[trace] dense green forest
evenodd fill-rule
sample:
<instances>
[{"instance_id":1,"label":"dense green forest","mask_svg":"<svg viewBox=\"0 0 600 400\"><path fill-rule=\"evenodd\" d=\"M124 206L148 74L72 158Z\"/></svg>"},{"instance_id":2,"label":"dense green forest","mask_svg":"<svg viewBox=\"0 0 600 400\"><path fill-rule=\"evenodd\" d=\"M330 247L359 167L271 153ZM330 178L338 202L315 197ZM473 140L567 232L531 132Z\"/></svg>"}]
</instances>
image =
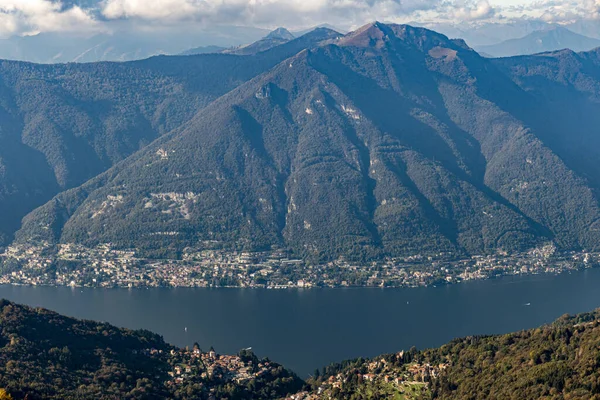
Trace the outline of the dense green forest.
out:
<instances>
[{"instance_id":1,"label":"dense green forest","mask_svg":"<svg viewBox=\"0 0 600 400\"><path fill-rule=\"evenodd\" d=\"M600 242L598 191L600 187L598 137L594 130L599 121L600 62L596 53L558 53L501 60L484 59L464 43L422 28L374 23L342 37L308 48L209 104L181 128L161 138L84 185L61 194L27 216L17 237L20 244L44 240L54 243L79 243L91 247L104 243L158 257L177 257L185 249L221 248L242 250L289 249L310 263L342 258L363 262L387 256L431 255L443 252L464 255L526 250L551 241L561 250L594 250Z\"/></svg>"},{"instance_id":2,"label":"dense green forest","mask_svg":"<svg viewBox=\"0 0 600 400\"><path fill-rule=\"evenodd\" d=\"M267 360L260 360L249 351L240 355L247 368L256 369L259 364L267 362L271 365L266 373L239 383L227 376L191 377L176 383L169 373L173 371L173 355L183 351L165 343L159 335L146 331L135 331L118 328L108 324L68 318L43 309L27 307L0 300L0 387L15 399L160 399L165 398L188 399L199 399L212 397L232 399L277 398L300 389L304 383L296 376L281 366Z\"/></svg>"}]
</instances>

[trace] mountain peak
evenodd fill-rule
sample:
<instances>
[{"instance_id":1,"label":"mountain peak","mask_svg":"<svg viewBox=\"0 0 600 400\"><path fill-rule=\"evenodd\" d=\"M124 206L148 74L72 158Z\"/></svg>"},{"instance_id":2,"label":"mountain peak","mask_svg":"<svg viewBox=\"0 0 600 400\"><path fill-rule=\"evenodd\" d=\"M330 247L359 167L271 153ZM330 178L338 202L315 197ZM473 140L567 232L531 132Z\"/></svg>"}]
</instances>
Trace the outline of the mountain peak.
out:
<instances>
[{"instance_id":1,"label":"mountain peak","mask_svg":"<svg viewBox=\"0 0 600 400\"><path fill-rule=\"evenodd\" d=\"M378 22L374 22L363 26L355 31L349 33L340 40L339 44L347 46L366 47L382 48L386 41L389 40L389 29L383 24Z\"/></svg>"},{"instance_id":2,"label":"mountain peak","mask_svg":"<svg viewBox=\"0 0 600 400\"><path fill-rule=\"evenodd\" d=\"M457 41L452 41L443 35L425 28L398 24L386 24L379 22L373 22L362 27L348 34L337 43L342 46L369 47L376 49L380 49L384 47L386 43L393 41L391 40L402 42L404 46L415 48L422 52L426 52L437 47L444 47L469 49L465 42Z\"/></svg>"},{"instance_id":3,"label":"mountain peak","mask_svg":"<svg viewBox=\"0 0 600 400\"><path fill-rule=\"evenodd\" d=\"M295 36L285 28L281 27L279 27L273 31L268 34L265 38L266 39L276 39L287 40L287 41L295 39Z\"/></svg>"}]
</instances>

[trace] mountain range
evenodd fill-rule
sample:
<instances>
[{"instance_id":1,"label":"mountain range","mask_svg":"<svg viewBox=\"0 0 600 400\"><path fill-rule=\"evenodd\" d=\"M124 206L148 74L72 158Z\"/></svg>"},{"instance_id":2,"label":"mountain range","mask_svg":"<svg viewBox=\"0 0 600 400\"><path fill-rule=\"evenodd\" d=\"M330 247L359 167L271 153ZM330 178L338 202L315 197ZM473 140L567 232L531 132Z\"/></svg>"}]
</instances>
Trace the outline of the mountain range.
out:
<instances>
[{"instance_id":1,"label":"mountain range","mask_svg":"<svg viewBox=\"0 0 600 400\"><path fill-rule=\"evenodd\" d=\"M259 28L232 26L194 27L183 30L176 27L139 30L115 24L111 32L71 33L49 32L28 36L15 36L0 40L0 59L16 60L43 63L115 61L130 61L143 59L157 55L187 55L222 52L242 55L260 52L296 37L302 36L316 28L291 32L282 27L272 32ZM516 20L499 23L459 24L411 22L411 25L424 27L444 34L452 38L461 38L482 54L490 56L513 56L569 48L575 51L583 51L597 47L600 42L600 29L593 23L581 21L564 25L557 25L535 20ZM346 32L325 23L319 27L341 32Z\"/></svg>"},{"instance_id":2,"label":"mountain range","mask_svg":"<svg viewBox=\"0 0 600 400\"><path fill-rule=\"evenodd\" d=\"M258 28L231 26L223 26L181 30L174 28L157 28L153 30L117 29L110 33L97 33L79 34L55 32L51 33L41 33L29 36L15 36L0 40L0 59L24 61L39 63L82 63L104 61L115 61L120 62L140 60L159 55L189 55L222 52L241 55L255 53L267 50L272 47L302 36L319 28L340 31L327 25L292 33L283 28L279 28L273 31Z\"/></svg>"},{"instance_id":3,"label":"mountain range","mask_svg":"<svg viewBox=\"0 0 600 400\"><path fill-rule=\"evenodd\" d=\"M16 60L45 63L86 62L109 61L128 61L144 59L152 56L166 54L179 54L189 49L205 46L217 46L226 48L258 40L265 36L270 31L257 28L229 26L201 29L189 29L185 31L180 31L176 29L161 29L138 31L132 29L116 30L111 33L100 33L75 35L71 33L42 33L31 36L15 36L0 40L0 59Z\"/></svg>"},{"instance_id":4,"label":"mountain range","mask_svg":"<svg viewBox=\"0 0 600 400\"><path fill-rule=\"evenodd\" d=\"M518 55L525 55L552 51L565 49L569 49L577 52L591 50L600 46L600 40L591 38L577 34L563 27L555 26L548 29L535 31L522 38L508 40L494 45L482 46L476 47L476 50L482 54L486 54L495 57L508 57Z\"/></svg>"},{"instance_id":5,"label":"mountain range","mask_svg":"<svg viewBox=\"0 0 600 400\"><path fill-rule=\"evenodd\" d=\"M515 18L502 21L491 22L475 21L466 21L455 23L433 22L410 22L409 25L424 27L452 37L462 38L472 47L477 48L483 46L494 45L514 39L519 39L527 36L535 32L551 30L557 28L563 28L582 36L595 39L600 39L600 25L593 19L583 19L559 24L543 21L539 19L519 18ZM559 48L551 50L558 50Z\"/></svg>"},{"instance_id":6,"label":"mountain range","mask_svg":"<svg viewBox=\"0 0 600 400\"><path fill-rule=\"evenodd\" d=\"M285 248L307 260L322 261L343 257L356 260L446 252L465 255L524 250L552 241L562 250L595 249L598 241L600 171L597 136L600 52L577 53L566 51L503 59L485 59L462 42L422 28L374 23L343 36L325 29L313 32L319 39L299 38L253 56L212 55L189 58L203 67L190 68L188 58L164 57L144 61L144 65L160 63L173 79L180 70L183 88L195 88L198 92L175 91L171 100L138 107L157 119L143 118L119 125L123 130L96 133L87 154L100 154L107 170L81 185L63 192L24 218L16 243L77 243L92 247L105 243L151 255L177 257L185 248L214 248L254 250ZM68 187L49 168L44 176L56 192ZM129 146L117 153L105 150L118 133ZM89 94L69 103L95 110ZM236 60L230 69L203 63L212 60ZM53 67L15 64L15 69L40 68L49 76ZM33 142L40 153L52 147L41 138ZM205 80L191 82L189 71L194 69ZM127 98L117 91L106 105ZM40 126L57 112L34 119ZM24 190L16 204L33 196ZM134 99L146 99L144 92L131 93ZM160 78L156 77L157 87L167 91ZM153 86L136 78L145 89ZM87 132L84 125L73 136ZM32 194L41 186L32 182ZM86 163L99 157L82 157Z\"/></svg>"}]
</instances>

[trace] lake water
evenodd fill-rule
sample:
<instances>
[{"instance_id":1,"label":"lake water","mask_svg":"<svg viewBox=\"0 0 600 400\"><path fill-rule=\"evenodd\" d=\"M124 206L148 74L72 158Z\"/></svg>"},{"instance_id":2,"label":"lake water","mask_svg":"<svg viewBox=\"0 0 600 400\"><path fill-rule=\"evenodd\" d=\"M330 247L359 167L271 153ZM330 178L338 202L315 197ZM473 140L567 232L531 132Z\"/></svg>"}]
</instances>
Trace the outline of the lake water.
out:
<instances>
[{"instance_id":1,"label":"lake water","mask_svg":"<svg viewBox=\"0 0 600 400\"><path fill-rule=\"evenodd\" d=\"M433 288L397 289L329 289L283 290L228 289L95 289L9 286L0 286L0 297L20 303L48 308L73 317L105 321L123 327L148 329L163 335L168 342L179 346L192 345L196 340L205 351L212 345L220 353L235 353L242 348L251 347L260 356L267 356L304 376L329 363L359 356L367 357L417 346L419 348L439 346L456 337L478 334L504 333L538 326L552 321L563 314L590 311L600 306L600 270L588 270L583 272L553 276L514 277Z\"/></svg>"}]
</instances>

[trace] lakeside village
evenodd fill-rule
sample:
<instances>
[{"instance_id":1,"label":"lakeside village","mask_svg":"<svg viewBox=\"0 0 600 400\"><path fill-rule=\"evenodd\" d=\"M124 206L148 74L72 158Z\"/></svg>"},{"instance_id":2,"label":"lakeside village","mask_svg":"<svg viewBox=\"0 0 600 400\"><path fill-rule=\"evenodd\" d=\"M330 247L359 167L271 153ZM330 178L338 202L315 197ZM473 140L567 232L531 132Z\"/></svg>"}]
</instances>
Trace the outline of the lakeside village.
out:
<instances>
[{"instance_id":1,"label":"lakeside village","mask_svg":"<svg viewBox=\"0 0 600 400\"><path fill-rule=\"evenodd\" d=\"M323 376L318 369L310 379L310 383L314 390L298 392L288 396L285 400L316 400L324 398L338 397L346 390L352 391L356 384L366 384L367 388L382 395L400 394L406 399L416 399L427 393L431 380L439 377L451 365L447 359L435 364L426 363L416 357L413 349L381 356L368 360L358 359L356 367L338 371L329 371L329 367L323 368ZM263 386L275 380L292 382L294 378L291 372L268 358L260 359L250 349L243 349L236 355L219 355L212 346L208 352L203 351L196 342L191 349L145 349L144 355L165 359L169 365L166 384L168 386L184 388L193 384L195 390L200 390L206 394L214 393L216 387L230 383L242 386Z\"/></svg>"},{"instance_id":2,"label":"lakeside village","mask_svg":"<svg viewBox=\"0 0 600 400\"><path fill-rule=\"evenodd\" d=\"M93 287L225 287L282 289L289 288L334 287L408 287L429 286L492 278L505 275L538 274L544 273L555 274L600 266L600 252L559 252L552 243L523 253L510 254L506 253L453 260L446 254L440 254L436 257L415 256L397 259L391 259L362 266L341 260L319 265L308 265L301 260L293 259L284 251L257 252L230 252L219 250L208 250L184 253L181 260L160 260L139 258L133 250L116 250L105 244L92 249L72 244L63 244L53 248L44 244L9 246L0 256L0 284Z\"/></svg>"},{"instance_id":3,"label":"lakeside village","mask_svg":"<svg viewBox=\"0 0 600 400\"><path fill-rule=\"evenodd\" d=\"M411 352L402 351L394 354L390 354L366 361L354 367L341 372L329 374L324 377L315 376L316 382L314 382L316 389L311 392L300 392L290 396L285 400L315 400L327 398L338 398L342 395L355 392L357 385L363 386L365 392L379 395L379 398L401 398L406 400L423 398L429 392L431 380L439 377L451 365L447 361L435 365L421 362L413 357Z\"/></svg>"},{"instance_id":4,"label":"lakeside village","mask_svg":"<svg viewBox=\"0 0 600 400\"><path fill-rule=\"evenodd\" d=\"M244 386L248 385L263 386L274 379L289 380L293 379L291 373L282 366L267 359L260 359L249 349L242 350L236 355L219 355L212 346L208 352L203 351L196 342L192 349L186 348L157 349L153 348L143 350L143 355L164 360L169 364L166 385L174 387L193 385L196 392L200 391L207 395L214 392L216 388L222 385L232 384Z\"/></svg>"}]
</instances>

